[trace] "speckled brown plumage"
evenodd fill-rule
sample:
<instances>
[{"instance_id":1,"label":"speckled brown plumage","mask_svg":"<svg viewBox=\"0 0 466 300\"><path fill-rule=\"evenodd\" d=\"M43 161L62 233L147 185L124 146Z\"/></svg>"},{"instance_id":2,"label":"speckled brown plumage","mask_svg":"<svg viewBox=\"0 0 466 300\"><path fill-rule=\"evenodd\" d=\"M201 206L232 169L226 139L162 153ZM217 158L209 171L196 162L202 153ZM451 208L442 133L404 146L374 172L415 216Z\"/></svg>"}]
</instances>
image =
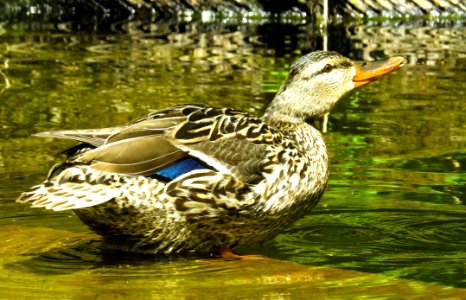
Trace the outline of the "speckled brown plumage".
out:
<instances>
[{"instance_id":1,"label":"speckled brown plumage","mask_svg":"<svg viewBox=\"0 0 466 300\"><path fill-rule=\"evenodd\" d=\"M131 252L159 254L210 253L221 247L231 248L255 245L271 239L315 206L324 192L328 178L328 155L320 132L307 122L328 112L343 95L356 86L357 68L351 61L336 53L316 52L303 57L293 65L291 74L262 118L227 108L215 108L202 105L181 105L154 112L141 119L126 125L101 129L56 131L40 133L39 136L73 139L83 143L66 151L67 159L52 169L46 181L22 194L18 201L53 210L73 210L82 221L103 237L107 247ZM183 161L196 166L185 170L181 168ZM183 171L174 175L166 170L176 167Z\"/></svg>"}]
</instances>

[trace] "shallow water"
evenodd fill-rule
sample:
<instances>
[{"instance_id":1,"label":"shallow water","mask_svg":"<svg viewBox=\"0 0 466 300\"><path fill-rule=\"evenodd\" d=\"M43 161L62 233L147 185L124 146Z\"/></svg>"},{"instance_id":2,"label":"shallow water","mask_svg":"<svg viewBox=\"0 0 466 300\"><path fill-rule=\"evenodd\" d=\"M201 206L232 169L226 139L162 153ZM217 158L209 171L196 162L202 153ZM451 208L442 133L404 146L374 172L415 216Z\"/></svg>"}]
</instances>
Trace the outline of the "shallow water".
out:
<instances>
[{"instance_id":1,"label":"shallow water","mask_svg":"<svg viewBox=\"0 0 466 300\"><path fill-rule=\"evenodd\" d=\"M466 111L463 106L466 95L465 27L448 24L444 26L373 26L357 24L351 27L344 43L338 43L344 30L335 27L335 38L330 32L330 47L358 59L397 54L406 55L409 63L396 73L348 95L330 116L326 140L331 156L331 175L328 189L318 207L275 239L259 247L239 251L271 258L266 260L235 261L201 258L166 258L132 257L102 252L99 247L99 237L93 234L70 213L33 209L13 202L21 192L44 179L58 152L71 143L31 137L34 132L64 128L93 128L125 123L155 109L182 103L201 103L232 107L260 115L285 77L290 62L304 52L318 48L322 38L315 29L304 26L281 27L280 32L292 32L278 45L272 43L274 29L248 24L240 28L200 26L196 28L129 28L121 34L75 33L29 25L0 27L0 298L109 298L226 298L276 299L320 297L333 298L379 297L387 299L430 296L460 298L465 294L466 228Z\"/></svg>"}]
</instances>

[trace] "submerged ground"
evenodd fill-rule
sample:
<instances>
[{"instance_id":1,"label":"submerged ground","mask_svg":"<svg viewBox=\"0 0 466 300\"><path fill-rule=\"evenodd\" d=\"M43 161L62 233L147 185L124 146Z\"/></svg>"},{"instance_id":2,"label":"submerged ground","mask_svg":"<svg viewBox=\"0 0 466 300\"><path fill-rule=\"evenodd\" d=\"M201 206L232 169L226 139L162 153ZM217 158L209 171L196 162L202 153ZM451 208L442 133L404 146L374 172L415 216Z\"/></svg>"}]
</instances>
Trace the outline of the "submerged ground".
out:
<instances>
[{"instance_id":1,"label":"submerged ground","mask_svg":"<svg viewBox=\"0 0 466 300\"><path fill-rule=\"evenodd\" d=\"M58 152L71 143L31 137L34 132L64 128L90 128L116 125L135 119L151 110L182 103L200 103L232 107L260 115L286 77L289 63L301 54L323 47L323 32L309 21L231 23L213 20L208 22L142 24L137 22L117 25L111 32L69 30L66 24L18 23L0 26L0 298L52 298L56 299L121 298L205 299L220 298L280 299L317 297L340 298L377 297L391 299L419 297L460 298L466 293L465 263L466 259L466 112L464 105L466 90L465 24L446 20L384 23L350 23L329 28L328 47L356 59L372 59L389 55L405 55L409 63L396 73L348 95L330 116L326 140L331 156L331 172L328 190L318 207L272 241L253 249L242 249L243 253L262 255L271 259L262 261L226 261L215 259L129 257L101 252L98 239L69 212L56 213L27 207L13 202L21 192L44 179Z\"/></svg>"}]
</instances>

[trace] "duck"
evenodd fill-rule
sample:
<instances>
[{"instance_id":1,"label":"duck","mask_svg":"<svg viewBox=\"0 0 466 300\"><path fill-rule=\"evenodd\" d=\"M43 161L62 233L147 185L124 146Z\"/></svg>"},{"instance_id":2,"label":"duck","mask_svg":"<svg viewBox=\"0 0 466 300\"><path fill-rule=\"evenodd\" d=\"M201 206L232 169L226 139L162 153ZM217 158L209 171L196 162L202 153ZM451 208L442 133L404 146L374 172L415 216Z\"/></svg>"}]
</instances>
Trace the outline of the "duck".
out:
<instances>
[{"instance_id":1,"label":"duck","mask_svg":"<svg viewBox=\"0 0 466 300\"><path fill-rule=\"evenodd\" d=\"M102 237L102 243L106 248L131 253L158 255L234 255L234 249L259 245L274 238L286 228L314 208L321 198L327 186L329 175L329 156L321 132L313 126L314 122L326 114L349 92L400 68L404 62L403 56L395 56L372 62L357 62L333 51L315 51L302 56L292 64L287 78L261 117L229 108L221 108L200 104L179 105L151 112L139 119L128 124L105 128L49 131L38 133L34 136L74 140L77 144L63 151L64 160L52 167L45 181L22 193L16 201L36 207L56 211L72 211L87 226Z\"/></svg>"}]
</instances>

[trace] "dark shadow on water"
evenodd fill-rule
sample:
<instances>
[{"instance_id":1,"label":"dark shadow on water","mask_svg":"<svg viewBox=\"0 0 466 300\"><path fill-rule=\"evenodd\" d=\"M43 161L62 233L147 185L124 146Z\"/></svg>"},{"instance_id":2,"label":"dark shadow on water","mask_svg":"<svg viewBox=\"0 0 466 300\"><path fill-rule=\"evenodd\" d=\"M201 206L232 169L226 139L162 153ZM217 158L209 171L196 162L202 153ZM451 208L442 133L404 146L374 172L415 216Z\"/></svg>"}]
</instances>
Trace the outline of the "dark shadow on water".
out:
<instances>
[{"instance_id":1,"label":"dark shadow on water","mask_svg":"<svg viewBox=\"0 0 466 300\"><path fill-rule=\"evenodd\" d=\"M25 272L46 275L59 275L70 274L87 269L94 269L99 267L104 262L101 249L101 242L96 240L92 240L90 241L83 241L71 246L70 248L57 249L36 254L24 254L22 255L28 258L5 265L5 268L10 269L20 270Z\"/></svg>"},{"instance_id":2,"label":"dark shadow on water","mask_svg":"<svg viewBox=\"0 0 466 300\"><path fill-rule=\"evenodd\" d=\"M130 269L134 268L154 266L156 268L162 264L167 264L178 263L185 264L191 261L212 259L213 257L207 255L177 256L149 255L130 253L114 250L105 249L100 239L79 241L70 245L65 245L60 249L56 249L36 254L23 254L26 259L4 265L5 269L19 270L40 275L63 275L76 273L85 270L96 270L94 271L117 269L123 266Z\"/></svg>"}]
</instances>

